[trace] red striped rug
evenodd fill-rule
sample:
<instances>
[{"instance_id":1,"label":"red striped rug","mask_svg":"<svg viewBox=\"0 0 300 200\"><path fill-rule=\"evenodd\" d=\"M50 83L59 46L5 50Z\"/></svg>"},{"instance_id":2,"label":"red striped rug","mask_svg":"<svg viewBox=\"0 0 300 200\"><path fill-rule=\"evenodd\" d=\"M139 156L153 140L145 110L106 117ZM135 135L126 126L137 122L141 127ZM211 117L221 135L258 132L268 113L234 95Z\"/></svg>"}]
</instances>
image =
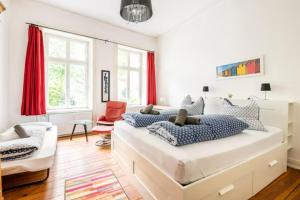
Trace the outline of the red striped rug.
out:
<instances>
[{"instance_id":1,"label":"red striped rug","mask_svg":"<svg viewBox=\"0 0 300 200\"><path fill-rule=\"evenodd\" d=\"M68 200L124 200L128 200L128 199L125 193L118 180L115 176L111 170L100 170L102 171L93 172L86 174L70 178L65 181L65 199Z\"/></svg>"}]
</instances>

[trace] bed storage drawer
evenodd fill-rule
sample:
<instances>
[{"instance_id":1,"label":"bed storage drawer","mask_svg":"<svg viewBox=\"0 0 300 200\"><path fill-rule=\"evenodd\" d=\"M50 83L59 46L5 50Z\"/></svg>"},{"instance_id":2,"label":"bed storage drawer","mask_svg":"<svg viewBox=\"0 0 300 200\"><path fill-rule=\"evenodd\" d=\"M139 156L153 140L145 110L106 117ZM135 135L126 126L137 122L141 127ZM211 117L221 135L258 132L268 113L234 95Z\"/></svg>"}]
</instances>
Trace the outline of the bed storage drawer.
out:
<instances>
[{"instance_id":1,"label":"bed storage drawer","mask_svg":"<svg viewBox=\"0 0 300 200\"><path fill-rule=\"evenodd\" d=\"M232 182L227 182L229 183L223 186L225 187L221 187L209 195L202 199L205 200L245 200L249 199L252 195L252 174L250 173L247 175L242 177L237 180Z\"/></svg>"},{"instance_id":2,"label":"bed storage drawer","mask_svg":"<svg viewBox=\"0 0 300 200\"><path fill-rule=\"evenodd\" d=\"M281 175L285 170L286 172L286 164L285 166L286 161L285 157L283 153L280 149L276 149L276 150L264 155L263 159L261 162L257 162L253 174L253 190L254 194L255 194L261 190L269 184L275 179Z\"/></svg>"}]
</instances>

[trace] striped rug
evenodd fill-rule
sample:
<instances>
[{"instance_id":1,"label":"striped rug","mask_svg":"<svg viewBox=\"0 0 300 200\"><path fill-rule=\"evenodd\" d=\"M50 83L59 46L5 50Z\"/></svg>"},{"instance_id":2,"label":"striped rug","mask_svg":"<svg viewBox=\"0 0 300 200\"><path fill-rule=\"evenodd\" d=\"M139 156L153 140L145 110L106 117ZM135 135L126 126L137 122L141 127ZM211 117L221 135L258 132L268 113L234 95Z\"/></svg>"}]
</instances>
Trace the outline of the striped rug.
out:
<instances>
[{"instance_id":1,"label":"striped rug","mask_svg":"<svg viewBox=\"0 0 300 200\"><path fill-rule=\"evenodd\" d=\"M68 200L128 200L128 199L123 189L115 176L111 170L102 170L100 171L94 172L70 178L65 181L65 199Z\"/></svg>"}]
</instances>

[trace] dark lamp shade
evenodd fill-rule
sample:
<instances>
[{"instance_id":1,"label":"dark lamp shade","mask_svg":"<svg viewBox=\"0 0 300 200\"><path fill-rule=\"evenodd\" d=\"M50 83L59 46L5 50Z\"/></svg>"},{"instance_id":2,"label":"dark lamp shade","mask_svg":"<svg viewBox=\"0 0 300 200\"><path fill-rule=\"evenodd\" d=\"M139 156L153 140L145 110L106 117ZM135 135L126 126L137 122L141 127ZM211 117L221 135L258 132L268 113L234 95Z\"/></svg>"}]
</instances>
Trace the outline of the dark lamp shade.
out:
<instances>
[{"instance_id":1,"label":"dark lamp shade","mask_svg":"<svg viewBox=\"0 0 300 200\"><path fill-rule=\"evenodd\" d=\"M261 91L271 91L271 88L270 83L262 83L261 86Z\"/></svg>"},{"instance_id":2,"label":"dark lamp shade","mask_svg":"<svg viewBox=\"0 0 300 200\"><path fill-rule=\"evenodd\" d=\"M207 86L203 86L203 92L209 92L209 87Z\"/></svg>"},{"instance_id":3,"label":"dark lamp shade","mask_svg":"<svg viewBox=\"0 0 300 200\"><path fill-rule=\"evenodd\" d=\"M142 22L146 21L152 17L153 13L151 0L122 0L121 3L120 14L122 18L130 22L136 22L134 23Z\"/></svg>"}]
</instances>

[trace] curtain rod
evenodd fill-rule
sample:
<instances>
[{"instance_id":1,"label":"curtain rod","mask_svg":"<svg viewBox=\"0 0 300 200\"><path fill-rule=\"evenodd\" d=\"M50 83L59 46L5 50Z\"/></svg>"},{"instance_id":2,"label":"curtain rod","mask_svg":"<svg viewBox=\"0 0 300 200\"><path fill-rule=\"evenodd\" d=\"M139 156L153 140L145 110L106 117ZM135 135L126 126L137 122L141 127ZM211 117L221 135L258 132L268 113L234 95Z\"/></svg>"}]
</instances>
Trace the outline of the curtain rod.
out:
<instances>
[{"instance_id":1,"label":"curtain rod","mask_svg":"<svg viewBox=\"0 0 300 200\"><path fill-rule=\"evenodd\" d=\"M82 34L74 33L75 32L66 31L55 28L50 27L42 25L40 25L32 23L26 22L26 24L31 25L37 26L43 28L45 28L53 30L67 33L76 35L86 37L88 38L102 41L106 43L111 43L113 44L120 45L128 47L137 49L145 51L154 52L153 50L144 49L132 46L125 44L124 44L117 42L105 39L94 37Z\"/></svg>"}]
</instances>

